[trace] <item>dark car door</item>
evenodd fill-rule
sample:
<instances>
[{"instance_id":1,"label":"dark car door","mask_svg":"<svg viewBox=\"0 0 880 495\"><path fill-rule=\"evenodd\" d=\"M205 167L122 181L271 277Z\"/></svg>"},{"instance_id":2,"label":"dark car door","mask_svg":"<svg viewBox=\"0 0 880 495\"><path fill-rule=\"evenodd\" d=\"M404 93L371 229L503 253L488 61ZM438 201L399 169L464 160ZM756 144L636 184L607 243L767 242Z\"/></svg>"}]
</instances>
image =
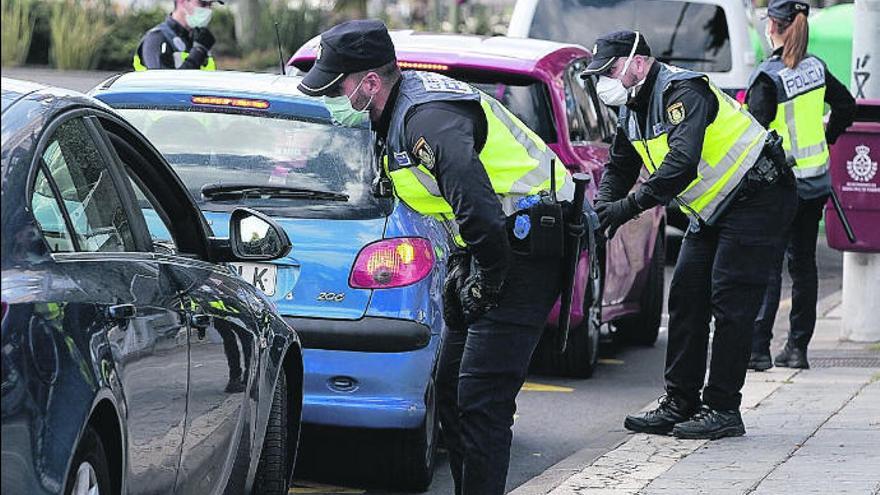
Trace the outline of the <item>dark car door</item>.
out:
<instances>
[{"instance_id":1,"label":"dark car door","mask_svg":"<svg viewBox=\"0 0 880 495\"><path fill-rule=\"evenodd\" d=\"M183 437L187 387L188 339L176 291L149 248L147 231L141 213L133 208L128 188L106 143L104 132L96 117L86 109L64 115L51 124L37 151L39 157L31 199L31 207L59 267L72 282L71 292L79 294L94 305L96 318L92 325L103 328L110 346L116 375L121 385L119 401L126 442L122 450L127 458L126 484L128 493L170 493L174 487ZM73 328L68 331L83 331L87 329Z\"/></svg>"},{"instance_id":2,"label":"dark car door","mask_svg":"<svg viewBox=\"0 0 880 495\"><path fill-rule=\"evenodd\" d=\"M199 210L181 207L186 190L167 176L143 174L143 170L154 170L168 166L147 149L137 149L126 144L130 131L123 126L107 122L111 140L134 192L139 208L144 214L161 269L168 274L181 299L189 323L190 361L186 421L178 478L175 491L179 494L230 493L241 493L253 456L253 416L258 393L249 393L256 380L260 350L266 346L261 341L253 309L263 307L252 288L225 265L206 263L189 248L199 246L199 240L193 236L195 229L180 229L180 223L199 224Z\"/></svg>"}]
</instances>

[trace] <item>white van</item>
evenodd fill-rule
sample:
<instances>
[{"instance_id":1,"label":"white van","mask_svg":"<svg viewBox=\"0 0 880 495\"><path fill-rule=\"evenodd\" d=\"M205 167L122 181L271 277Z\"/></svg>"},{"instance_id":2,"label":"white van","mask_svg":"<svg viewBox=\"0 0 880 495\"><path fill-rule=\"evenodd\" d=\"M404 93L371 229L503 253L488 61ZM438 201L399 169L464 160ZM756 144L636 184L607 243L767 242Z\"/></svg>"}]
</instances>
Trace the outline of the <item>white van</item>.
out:
<instances>
[{"instance_id":1,"label":"white van","mask_svg":"<svg viewBox=\"0 0 880 495\"><path fill-rule=\"evenodd\" d=\"M517 0L508 31L508 37L526 37L578 44L591 48L596 38L606 33L625 29L638 30L647 40L655 57L661 61L708 74L715 84L733 96L745 89L749 76L763 57L763 40L753 27L755 16L750 0Z\"/></svg>"}]
</instances>

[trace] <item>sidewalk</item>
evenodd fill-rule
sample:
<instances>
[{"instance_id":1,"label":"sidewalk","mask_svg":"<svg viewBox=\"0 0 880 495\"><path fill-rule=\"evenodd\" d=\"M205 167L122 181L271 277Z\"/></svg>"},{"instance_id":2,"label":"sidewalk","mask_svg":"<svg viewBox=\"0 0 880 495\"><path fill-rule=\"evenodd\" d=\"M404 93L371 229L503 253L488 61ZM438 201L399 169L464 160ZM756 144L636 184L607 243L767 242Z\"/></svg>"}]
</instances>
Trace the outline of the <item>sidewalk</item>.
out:
<instances>
[{"instance_id":1,"label":"sidewalk","mask_svg":"<svg viewBox=\"0 0 880 495\"><path fill-rule=\"evenodd\" d=\"M800 371L778 368L763 373L749 372L743 394L743 416L747 431L746 436L715 441L681 440L665 436L633 434L615 449L577 468L564 461L510 495L612 495L745 494L766 495L789 494L880 494L880 346L838 341L840 318L840 292L820 301L818 325L809 352L812 369ZM546 480L563 480L549 486Z\"/></svg>"}]
</instances>

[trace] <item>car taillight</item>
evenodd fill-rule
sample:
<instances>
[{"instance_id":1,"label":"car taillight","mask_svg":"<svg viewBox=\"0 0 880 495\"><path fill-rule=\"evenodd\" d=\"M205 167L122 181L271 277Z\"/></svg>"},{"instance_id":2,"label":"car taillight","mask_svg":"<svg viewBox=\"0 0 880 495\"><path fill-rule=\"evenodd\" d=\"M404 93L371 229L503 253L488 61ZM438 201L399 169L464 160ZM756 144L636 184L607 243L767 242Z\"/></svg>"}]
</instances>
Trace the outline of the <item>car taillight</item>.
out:
<instances>
[{"instance_id":1,"label":"car taillight","mask_svg":"<svg viewBox=\"0 0 880 495\"><path fill-rule=\"evenodd\" d=\"M357 256L349 280L349 285L354 288L362 288L371 289L401 287L415 283L426 277L430 272L434 263L434 256L431 244L427 239L419 238L394 238L376 242L365 246Z\"/></svg>"}]
</instances>

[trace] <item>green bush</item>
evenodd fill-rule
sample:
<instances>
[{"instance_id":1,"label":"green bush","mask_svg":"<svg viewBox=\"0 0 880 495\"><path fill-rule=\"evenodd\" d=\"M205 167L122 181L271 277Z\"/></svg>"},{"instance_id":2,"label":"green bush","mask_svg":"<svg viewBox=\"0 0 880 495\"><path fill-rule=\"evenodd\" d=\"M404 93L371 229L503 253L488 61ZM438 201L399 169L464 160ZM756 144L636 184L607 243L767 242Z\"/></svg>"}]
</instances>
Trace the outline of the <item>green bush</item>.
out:
<instances>
[{"instance_id":1,"label":"green bush","mask_svg":"<svg viewBox=\"0 0 880 495\"><path fill-rule=\"evenodd\" d=\"M147 31L163 21L167 13L157 7L152 9L140 10L131 9L117 16L113 16L109 21L109 30L102 40L100 49L97 55L96 68L108 70L120 70L131 69L133 56L142 38Z\"/></svg>"},{"instance_id":2,"label":"green bush","mask_svg":"<svg viewBox=\"0 0 880 495\"><path fill-rule=\"evenodd\" d=\"M62 0L53 5L50 23L50 34L51 44L50 57L55 67L64 70L84 70L93 69L97 61L96 55L100 49L103 38L108 31L107 18L102 14L110 10L91 3L79 2L72 0Z\"/></svg>"},{"instance_id":3,"label":"green bush","mask_svg":"<svg viewBox=\"0 0 880 495\"><path fill-rule=\"evenodd\" d=\"M2 66L17 66L22 64L26 59L29 51L35 19L32 15L30 0L2 0L2 40Z\"/></svg>"}]
</instances>

